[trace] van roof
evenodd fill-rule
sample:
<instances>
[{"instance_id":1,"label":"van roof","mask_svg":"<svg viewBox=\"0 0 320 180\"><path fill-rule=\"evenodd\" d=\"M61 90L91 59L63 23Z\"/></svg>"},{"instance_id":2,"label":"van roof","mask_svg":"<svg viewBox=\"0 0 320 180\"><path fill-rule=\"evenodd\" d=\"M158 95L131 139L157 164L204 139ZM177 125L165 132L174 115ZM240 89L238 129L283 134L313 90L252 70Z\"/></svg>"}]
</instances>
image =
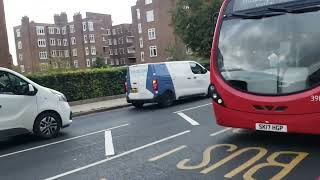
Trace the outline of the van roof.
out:
<instances>
[{"instance_id":1,"label":"van roof","mask_svg":"<svg viewBox=\"0 0 320 180\"><path fill-rule=\"evenodd\" d=\"M196 62L194 61L169 61L171 62L166 62L152 63L140 64L128 66L131 67L141 66L150 65L165 64L170 64L181 63L185 63Z\"/></svg>"}]
</instances>

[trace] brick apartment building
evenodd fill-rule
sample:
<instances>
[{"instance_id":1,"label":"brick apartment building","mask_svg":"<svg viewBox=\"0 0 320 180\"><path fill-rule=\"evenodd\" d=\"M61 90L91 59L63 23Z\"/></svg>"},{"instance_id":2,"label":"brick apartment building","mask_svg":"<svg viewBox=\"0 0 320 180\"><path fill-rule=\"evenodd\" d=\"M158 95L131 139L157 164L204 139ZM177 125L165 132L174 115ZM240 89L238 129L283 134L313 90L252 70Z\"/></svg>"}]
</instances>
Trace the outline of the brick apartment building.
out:
<instances>
[{"instance_id":1,"label":"brick apartment building","mask_svg":"<svg viewBox=\"0 0 320 180\"><path fill-rule=\"evenodd\" d=\"M35 72L45 70L49 67L58 68L67 68L71 67L76 68L89 68L95 65L97 58L102 58L107 64L120 65L120 59L127 58L124 56L112 56L113 59L110 59L111 50L115 50L119 45L117 44L111 46L110 39L114 40L114 38L123 35L127 36L131 35L126 29L127 25L120 25L124 27L119 35L112 33L113 29L118 29L113 27L111 15L105 14L101 14L86 12L86 18L83 18L81 14L74 14L72 22L68 22L68 18L66 13L62 13L54 16L54 24L30 22L29 17L23 17L21 25L14 28L16 46L17 60L19 66L22 72ZM122 46L127 47L127 42L120 45ZM124 64L126 63L130 63L131 61L125 60ZM130 54L130 59L134 58Z\"/></svg>"},{"instance_id":2,"label":"brick apartment building","mask_svg":"<svg viewBox=\"0 0 320 180\"><path fill-rule=\"evenodd\" d=\"M136 59L135 52L136 54L135 47L135 39L133 35L133 29L132 24L119 24L121 25L117 25L113 26L111 32L109 32L109 35L112 34L111 38L108 39L108 43L110 47L110 60L107 64L119 66L120 65L131 65L136 63Z\"/></svg>"},{"instance_id":3,"label":"brick apartment building","mask_svg":"<svg viewBox=\"0 0 320 180\"><path fill-rule=\"evenodd\" d=\"M132 24L133 24L136 41L136 51L137 63L146 63L161 62L170 60L174 57L170 50L182 56L186 54L186 50L185 46L174 33L174 29L170 26L171 22L171 17L170 10L174 9L176 5L177 0L137 0L136 5L131 7L132 15Z\"/></svg>"},{"instance_id":4,"label":"brick apartment building","mask_svg":"<svg viewBox=\"0 0 320 180\"><path fill-rule=\"evenodd\" d=\"M10 68L12 63L11 56L9 52L9 48L8 41L6 25L5 15L4 6L3 0L0 0L0 40L1 38L0 45L0 67L5 67Z\"/></svg>"}]
</instances>

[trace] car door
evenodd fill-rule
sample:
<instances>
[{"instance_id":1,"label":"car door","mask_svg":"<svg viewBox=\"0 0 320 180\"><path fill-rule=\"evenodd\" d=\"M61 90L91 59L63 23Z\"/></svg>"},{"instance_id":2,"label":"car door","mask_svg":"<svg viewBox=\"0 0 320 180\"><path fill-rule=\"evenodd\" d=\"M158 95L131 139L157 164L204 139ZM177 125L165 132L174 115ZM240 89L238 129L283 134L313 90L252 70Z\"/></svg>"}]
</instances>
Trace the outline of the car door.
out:
<instances>
[{"instance_id":1,"label":"car door","mask_svg":"<svg viewBox=\"0 0 320 180\"><path fill-rule=\"evenodd\" d=\"M193 73L192 76L193 84L192 82L193 89L193 93L194 95L207 94L209 85L210 83L210 75L208 71L203 67L197 63L193 62L191 62L189 63L192 73Z\"/></svg>"},{"instance_id":2,"label":"car door","mask_svg":"<svg viewBox=\"0 0 320 180\"><path fill-rule=\"evenodd\" d=\"M5 130L19 128L26 128L25 124L30 124L30 121L34 121L37 114L37 103L36 96L29 95L29 84L22 79L8 72L0 71L0 130Z\"/></svg>"}]
</instances>

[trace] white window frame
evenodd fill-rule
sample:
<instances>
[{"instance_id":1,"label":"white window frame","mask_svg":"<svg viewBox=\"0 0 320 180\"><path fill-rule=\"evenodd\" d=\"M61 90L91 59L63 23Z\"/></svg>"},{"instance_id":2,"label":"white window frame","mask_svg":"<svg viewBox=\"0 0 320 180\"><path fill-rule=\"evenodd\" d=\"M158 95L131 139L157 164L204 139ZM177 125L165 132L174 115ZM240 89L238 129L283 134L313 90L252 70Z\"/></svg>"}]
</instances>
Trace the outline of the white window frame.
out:
<instances>
[{"instance_id":1,"label":"white window frame","mask_svg":"<svg viewBox=\"0 0 320 180\"><path fill-rule=\"evenodd\" d=\"M36 26L36 29L37 35L45 35L45 30L44 26Z\"/></svg>"},{"instance_id":2,"label":"white window frame","mask_svg":"<svg viewBox=\"0 0 320 180\"><path fill-rule=\"evenodd\" d=\"M130 47L127 48L127 52L128 54L132 54L136 53L134 46Z\"/></svg>"},{"instance_id":3,"label":"white window frame","mask_svg":"<svg viewBox=\"0 0 320 180\"><path fill-rule=\"evenodd\" d=\"M48 33L51 35L55 34L55 27L49 27L48 29Z\"/></svg>"},{"instance_id":4,"label":"white window frame","mask_svg":"<svg viewBox=\"0 0 320 180\"><path fill-rule=\"evenodd\" d=\"M79 61L78 60L74 60L74 66L75 68L79 68Z\"/></svg>"},{"instance_id":5,"label":"white window frame","mask_svg":"<svg viewBox=\"0 0 320 180\"><path fill-rule=\"evenodd\" d=\"M150 46L149 49L150 53L150 57L157 57L158 55L157 46ZM155 51L154 52L154 50L155 50Z\"/></svg>"},{"instance_id":6,"label":"white window frame","mask_svg":"<svg viewBox=\"0 0 320 180\"><path fill-rule=\"evenodd\" d=\"M146 16L147 22L153 22L155 20L154 16L154 12L155 11L151 10L146 12Z\"/></svg>"},{"instance_id":7,"label":"white window frame","mask_svg":"<svg viewBox=\"0 0 320 180\"><path fill-rule=\"evenodd\" d=\"M64 56L67 57L65 58L70 57L69 50L64 50Z\"/></svg>"},{"instance_id":8,"label":"white window frame","mask_svg":"<svg viewBox=\"0 0 320 180\"><path fill-rule=\"evenodd\" d=\"M63 44L64 46L68 46L68 39L63 39Z\"/></svg>"},{"instance_id":9,"label":"white window frame","mask_svg":"<svg viewBox=\"0 0 320 180\"><path fill-rule=\"evenodd\" d=\"M117 45L117 39L113 39L113 45Z\"/></svg>"},{"instance_id":10,"label":"white window frame","mask_svg":"<svg viewBox=\"0 0 320 180\"><path fill-rule=\"evenodd\" d=\"M75 33L75 30L74 25L70 25L69 28L70 26L70 33Z\"/></svg>"},{"instance_id":11,"label":"white window frame","mask_svg":"<svg viewBox=\"0 0 320 180\"><path fill-rule=\"evenodd\" d=\"M57 39L57 46L62 46L62 39Z\"/></svg>"},{"instance_id":12,"label":"white window frame","mask_svg":"<svg viewBox=\"0 0 320 180\"><path fill-rule=\"evenodd\" d=\"M113 50L111 48L109 51L110 56L111 55L113 55Z\"/></svg>"},{"instance_id":13,"label":"white window frame","mask_svg":"<svg viewBox=\"0 0 320 180\"><path fill-rule=\"evenodd\" d=\"M114 49L114 55L118 55L118 49Z\"/></svg>"},{"instance_id":14,"label":"white window frame","mask_svg":"<svg viewBox=\"0 0 320 180\"><path fill-rule=\"evenodd\" d=\"M137 17L138 20L142 19L141 18L141 13L140 9L136 9Z\"/></svg>"},{"instance_id":15,"label":"white window frame","mask_svg":"<svg viewBox=\"0 0 320 180\"><path fill-rule=\"evenodd\" d=\"M148 29L148 39L151 40L155 40L156 38L156 29L155 28L152 28Z\"/></svg>"},{"instance_id":16,"label":"white window frame","mask_svg":"<svg viewBox=\"0 0 320 180\"><path fill-rule=\"evenodd\" d=\"M77 57L77 49L75 48L76 49L72 49L72 55L73 57Z\"/></svg>"},{"instance_id":17,"label":"white window frame","mask_svg":"<svg viewBox=\"0 0 320 180\"><path fill-rule=\"evenodd\" d=\"M96 58L92 58L92 64L93 66L96 62Z\"/></svg>"},{"instance_id":18,"label":"white window frame","mask_svg":"<svg viewBox=\"0 0 320 180\"><path fill-rule=\"evenodd\" d=\"M40 51L39 54L39 58L42 60L44 60L48 59L48 55L47 51Z\"/></svg>"},{"instance_id":19,"label":"white window frame","mask_svg":"<svg viewBox=\"0 0 320 180\"><path fill-rule=\"evenodd\" d=\"M38 39L38 47L46 47L46 39Z\"/></svg>"},{"instance_id":20,"label":"white window frame","mask_svg":"<svg viewBox=\"0 0 320 180\"><path fill-rule=\"evenodd\" d=\"M88 29L90 32L94 31L94 26L93 22L88 22Z\"/></svg>"},{"instance_id":21,"label":"white window frame","mask_svg":"<svg viewBox=\"0 0 320 180\"><path fill-rule=\"evenodd\" d=\"M96 55L96 47L95 46L91 46L91 55Z\"/></svg>"},{"instance_id":22,"label":"white window frame","mask_svg":"<svg viewBox=\"0 0 320 180\"><path fill-rule=\"evenodd\" d=\"M72 45L76 45L76 37L71 37L71 43Z\"/></svg>"},{"instance_id":23,"label":"white window frame","mask_svg":"<svg viewBox=\"0 0 320 180\"><path fill-rule=\"evenodd\" d=\"M51 57L57 57L57 51L56 50L52 50L51 53Z\"/></svg>"},{"instance_id":24,"label":"white window frame","mask_svg":"<svg viewBox=\"0 0 320 180\"><path fill-rule=\"evenodd\" d=\"M142 24L140 23L138 23L138 33L141 34L142 34Z\"/></svg>"},{"instance_id":25,"label":"white window frame","mask_svg":"<svg viewBox=\"0 0 320 180\"><path fill-rule=\"evenodd\" d=\"M140 48L143 48L144 46L143 37L140 37L139 40L139 44Z\"/></svg>"},{"instance_id":26,"label":"white window frame","mask_svg":"<svg viewBox=\"0 0 320 180\"><path fill-rule=\"evenodd\" d=\"M50 46L56 46L56 39L54 38L50 38Z\"/></svg>"},{"instance_id":27,"label":"white window frame","mask_svg":"<svg viewBox=\"0 0 320 180\"><path fill-rule=\"evenodd\" d=\"M110 46L114 44L112 44L112 39L108 39L108 43Z\"/></svg>"},{"instance_id":28,"label":"white window frame","mask_svg":"<svg viewBox=\"0 0 320 180\"><path fill-rule=\"evenodd\" d=\"M95 43L95 34L91 34L90 33L89 38L90 43Z\"/></svg>"},{"instance_id":29,"label":"white window frame","mask_svg":"<svg viewBox=\"0 0 320 180\"><path fill-rule=\"evenodd\" d=\"M86 35L84 35L84 43L87 44L88 42L88 36Z\"/></svg>"},{"instance_id":30,"label":"white window frame","mask_svg":"<svg viewBox=\"0 0 320 180\"><path fill-rule=\"evenodd\" d=\"M86 65L88 68L91 67L91 63L90 59L86 59Z\"/></svg>"},{"instance_id":31,"label":"white window frame","mask_svg":"<svg viewBox=\"0 0 320 180\"><path fill-rule=\"evenodd\" d=\"M16 29L16 36L17 38L21 37L21 30L20 29Z\"/></svg>"},{"instance_id":32,"label":"white window frame","mask_svg":"<svg viewBox=\"0 0 320 180\"><path fill-rule=\"evenodd\" d=\"M56 34L61 34L61 31L59 27L57 27L56 30Z\"/></svg>"},{"instance_id":33,"label":"white window frame","mask_svg":"<svg viewBox=\"0 0 320 180\"><path fill-rule=\"evenodd\" d=\"M17 43L18 49L22 49L22 41L18 41Z\"/></svg>"},{"instance_id":34,"label":"white window frame","mask_svg":"<svg viewBox=\"0 0 320 180\"><path fill-rule=\"evenodd\" d=\"M118 34L116 32L116 29L112 29L112 34L114 35Z\"/></svg>"},{"instance_id":35,"label":"white window frame","mask_svg":"<svg viewBox=\"0 0 320 180\"><path fill-rule=\"evenodd\" d=\"M153 1L151 0L145 0L145 5L152 4Z\"/></svg>"},{"instance_id":36,"label":"white window frame","mask_svg":"<svg viewBox=\"0 0 320 180\"><path fill-rule=\"evenodd\" d=\"M62 27L62 35L66 35L67 34L67 30L66 27Z\"/></svg>"},{"instance_id":37,"label":"white window frame","mask_svg":"<svg viewBox=\"0 0 320 180\"><path fill-rule=\"evenodd\" d=\"M107 29L106 32L107 35L111 35L111 30L109 29Z\"/></svg>"},{"instance_id":38,"label":"white window frame","mask_svg":"<svg viewBox=\"0 0 320 180\"><path fill-rule=\"evenodd\" d=\"M90 52L89 47L85 47L85 52L86 56L90 55Z\"/></svg>"},{"instance_id":39,"label":"white window frame","mask_svg":"<svg viewBox=\"0 0 320 180\"><path fill-rule=\"evenodd\" d=\"M141 51L140 54L141 62L144 62L145 60L145 55L144 51Z\"/></svg>"},{"instance_id":40,"label":"white window frame","mask_svg":"<svg viewBox=\"0 0 320 180\"><path fill-rule=\"evenodd\" d=\"M18 57L20 61L23 61L23 54L21 53L19 53Z\"/></svg>"},{"instance_id":41,"label":"white window frame","mask_svg":"<svg viewBox=\"0 0 320 180\"><path fill-rule=\"evenodd\" d=\"M83 31L87 31L87 23L85 22L82 23L83 29Z\"/></svg>"}]
</instances>

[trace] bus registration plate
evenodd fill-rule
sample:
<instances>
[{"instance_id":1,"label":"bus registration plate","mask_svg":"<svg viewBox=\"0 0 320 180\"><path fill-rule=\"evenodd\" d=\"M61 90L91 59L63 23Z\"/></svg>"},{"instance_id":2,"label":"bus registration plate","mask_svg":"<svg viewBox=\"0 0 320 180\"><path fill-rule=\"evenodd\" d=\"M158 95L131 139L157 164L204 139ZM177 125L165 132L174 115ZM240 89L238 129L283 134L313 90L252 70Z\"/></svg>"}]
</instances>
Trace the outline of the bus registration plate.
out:
<instances>
[{"instance_id":1,"label":"bus registration plate","mask_svg":"<svg viewBox=\"0 0 320 180\"><path fill-rule=\"evenodd\" d=\"M260 123L256 123L256 130L261 131L277 132L286 132L284 133L288 132L288 129L286 125L269 124Z\"/></svg>"}]
</instances>

